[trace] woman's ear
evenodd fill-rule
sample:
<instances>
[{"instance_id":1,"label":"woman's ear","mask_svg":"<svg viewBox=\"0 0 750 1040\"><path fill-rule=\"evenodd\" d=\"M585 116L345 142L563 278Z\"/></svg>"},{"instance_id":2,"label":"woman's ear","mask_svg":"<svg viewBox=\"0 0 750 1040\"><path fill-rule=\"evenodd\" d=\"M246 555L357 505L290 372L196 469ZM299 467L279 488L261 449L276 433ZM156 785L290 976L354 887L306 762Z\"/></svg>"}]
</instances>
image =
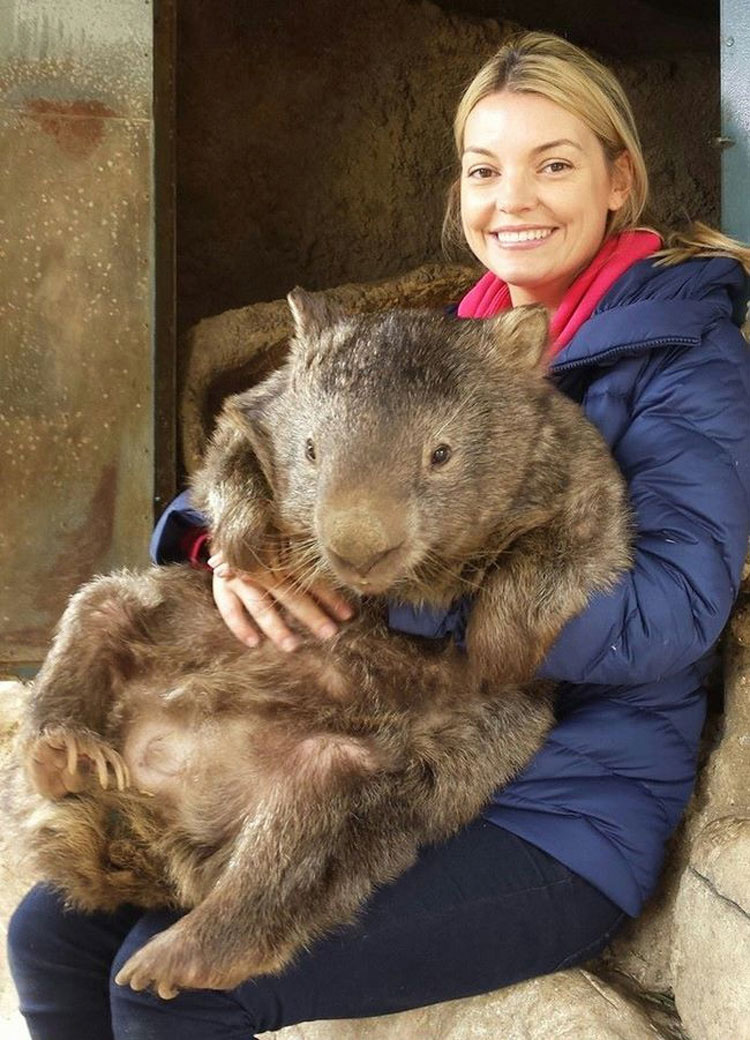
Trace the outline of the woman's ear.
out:
<instances>
[{"instance_id":1,"label":"woman's ear","mask_svg":"<svg viewBox=\"0 0 750 1040\"><path fill-rule=\"evenodd\" d=\"M626 203L632 189L633 181L633 166L629 152L623 150L614 160L611 165L611 184L608 208L611 212L618 210Z\"/></svg>"}]
</instances>

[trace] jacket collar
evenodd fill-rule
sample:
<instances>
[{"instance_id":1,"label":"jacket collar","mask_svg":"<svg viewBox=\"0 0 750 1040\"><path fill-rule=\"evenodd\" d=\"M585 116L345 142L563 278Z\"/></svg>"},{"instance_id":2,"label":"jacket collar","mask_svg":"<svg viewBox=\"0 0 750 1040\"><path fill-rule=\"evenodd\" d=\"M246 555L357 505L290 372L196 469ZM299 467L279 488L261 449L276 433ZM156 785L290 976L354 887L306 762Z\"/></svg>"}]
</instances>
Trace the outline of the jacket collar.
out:
<instances>
[{"instance_id":1,"label":"jacket collar","mask_svg":"<svg viewBox=\"0 0 750 1040\"><path fill-rule=\"evenodd\" d=\"M556 372L569 367L603 362L614 356L642 352L669 345L697 345L708 327L721 319L734 319L738 325L741 320L741 300L747 288L747 279L740 265L734 260L721 257L686 261L673 267L656 267L651 259L638 262L620 277L601 300L594 312L569 343L553 360L551 370Z\"/></svg>"}]
</instances>

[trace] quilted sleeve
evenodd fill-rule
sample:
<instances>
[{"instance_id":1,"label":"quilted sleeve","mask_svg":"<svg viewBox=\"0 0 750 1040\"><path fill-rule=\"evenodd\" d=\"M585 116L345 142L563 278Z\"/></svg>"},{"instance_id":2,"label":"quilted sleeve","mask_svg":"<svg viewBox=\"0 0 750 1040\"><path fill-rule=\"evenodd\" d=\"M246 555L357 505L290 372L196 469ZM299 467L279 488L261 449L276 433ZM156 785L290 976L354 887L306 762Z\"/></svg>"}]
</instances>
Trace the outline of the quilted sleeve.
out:
<instances>
[{"instance_id":1,"label":"quilted sleeve","mask_svg":"<svg viewBox=\"0 0 750 1040\"><path fill-rule=\"evenodd\" d=\"M635 566L611 593L594 596L585 611L567 625L543 663L540 675L560 681L632 685L657 680L690 666L711 649L726 622L738 590L750 529L750 351L729 323L719 327L696 348L669 351L651 362L628 403L629 421L612 449L627 481L637 525Z\"/></svg>"}]
</instances>

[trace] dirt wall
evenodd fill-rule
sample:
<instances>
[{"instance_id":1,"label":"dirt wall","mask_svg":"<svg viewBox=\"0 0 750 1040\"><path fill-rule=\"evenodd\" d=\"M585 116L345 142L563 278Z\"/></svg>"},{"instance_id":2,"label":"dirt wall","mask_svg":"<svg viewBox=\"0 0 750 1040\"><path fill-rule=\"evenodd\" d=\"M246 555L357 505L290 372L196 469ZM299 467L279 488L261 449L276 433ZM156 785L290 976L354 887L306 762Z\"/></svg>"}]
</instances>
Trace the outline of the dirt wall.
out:
<instances>
[{"instance_id":1,"label":"dirt wall","mask_svg":"<svg viewBox=\"0 0 750 1040\"><path fill-rule=\"evenodd\" d=\"M667 1L625 0L608 13L607 5L559 3L555 0L493 3L482 0L437 4L407 0L319 0L303 5L287 0L226 0L221 6L183 0L178 14L178 303L181 328L204 316L257 301L277 299L296 283L314 289L389 276L442 258L439 234L445 191L453 173L451 121L458 96L481 62L497 48L513 19L525 18L526 27L555 29L606 54L622 78L633 100L653 178L655 213L669 224L690 215L718 221L719 157L709 141L719 131L718 69L712 20L663 10Z\"/></svg>"}]
</instances>

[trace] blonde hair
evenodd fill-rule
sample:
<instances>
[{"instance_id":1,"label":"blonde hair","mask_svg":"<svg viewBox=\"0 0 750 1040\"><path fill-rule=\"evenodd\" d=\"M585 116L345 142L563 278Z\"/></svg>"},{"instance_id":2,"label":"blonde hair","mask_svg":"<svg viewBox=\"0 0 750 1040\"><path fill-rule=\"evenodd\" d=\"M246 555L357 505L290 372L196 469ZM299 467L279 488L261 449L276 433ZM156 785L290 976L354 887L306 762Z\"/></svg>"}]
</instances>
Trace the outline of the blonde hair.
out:
<instances>
[{"instance_id":1,"label":"blonde hair","mask_svg":"<svg viewBox=\"0 0 750 1040\"><path fill-rule=\"evenodd\" d=\"M618 80L612 72L580 48L553 34L538 32L522 32L509 38L500 50L485 63L466 89L458 105L454 122L454 137L459 160L462 154L466 121L474 106L487 96L504 91L537 94L554 102L581 120L598 138L610 168L623 153L629 157L632 174L632 186L622 207L609 213L604 237L639 227L649 196L648 174L631 106ZM695 257L728 256L739 261L750 275L750 248L699 222L694 222L685 232L673 231L663 235L666 245L656 256L659 264L670 265ZM452 244L462 239L459 198L459 179L451 185L443 227L444 244Z\"/></svg>"}]
</instances>

